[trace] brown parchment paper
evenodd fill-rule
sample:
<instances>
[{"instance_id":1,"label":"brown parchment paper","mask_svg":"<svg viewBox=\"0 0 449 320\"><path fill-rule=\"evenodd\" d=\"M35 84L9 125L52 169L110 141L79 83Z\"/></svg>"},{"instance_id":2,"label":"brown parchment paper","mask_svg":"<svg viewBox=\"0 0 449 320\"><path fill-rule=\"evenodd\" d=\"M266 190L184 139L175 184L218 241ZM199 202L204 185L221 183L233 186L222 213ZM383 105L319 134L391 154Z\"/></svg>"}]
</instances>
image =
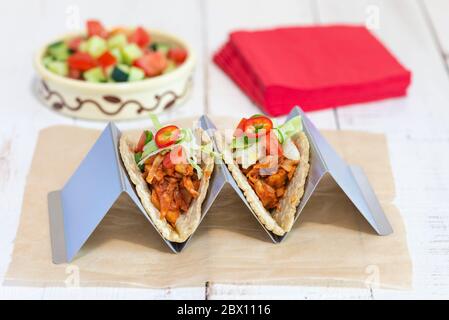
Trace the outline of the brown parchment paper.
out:
<instances>
[{"instance_id":1,"label":"brown parchment paper","mask_svg":"<svg viewBox=\"0 0 449 320\"><path fill-rule=\"evenodd\" d=\"M203 286L206 281L217 283L339 286L354 287L377 286L387 288L408 289L411 285L412 267L408 251L404 226L397 208L392 204L395 189L384 135L359 132L323 131L326 138L349 163L362 165L394 229L394 234L385 237L377 236L342 192L329 182L323 185L311 200L283 244L273 244L252 215L230 188L221 194L183 252L179 254L171 253L152 226L132 205L127 197L122 197L106 216L72 263L65 265L52 265L47 206L47 192L61 188L77 167L99 135L99 131L74 127L58 126L41 130L26 185L21 217L10 265L5 276L5 284L15 285L54 286L76 285L89 286L172 287L181 286ZM220 128L233 128L237 119L213 118ZM192 118L175 122L182 125L191 125Z\"/></svg>"}]
</instances>

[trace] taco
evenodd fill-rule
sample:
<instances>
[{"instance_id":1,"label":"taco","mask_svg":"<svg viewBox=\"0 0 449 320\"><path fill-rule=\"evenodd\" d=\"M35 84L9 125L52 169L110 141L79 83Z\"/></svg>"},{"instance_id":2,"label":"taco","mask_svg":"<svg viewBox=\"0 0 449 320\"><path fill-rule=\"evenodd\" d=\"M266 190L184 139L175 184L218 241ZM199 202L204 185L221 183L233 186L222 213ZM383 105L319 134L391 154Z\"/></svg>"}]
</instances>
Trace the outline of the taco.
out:
<instances>
[{"instance_id":1,"label":"taco","mask_svg":"<svg viewBox=\"0 0 449 320\"><path fill-rule=\"evenodd\" d=\"M280 236L291 230L294 220L297 208L303 195L307 176L309 171L309 142L302 129L302 120L300 116L294 117L281 126L275 127L271 119L262 115L256 115L248 119L243 118L239 123L231 138L227 139L225 135L217 132L217 146L222 154L224 160L237 184L244 194L253 211L268 230Z\"/></svg>"},{"instance_id":2,"label":"taco","mask_svg":"<svg viewBox=\"0 0 449 320\"><path fill-rule=\"evenodd\" d=\"M191 129L183 129L173 125L161 127L156 119L156 131L145 130L136 144L125 135L121 136L119 148L122 159L131 180L134 184L138 195L146 212L162 236L169 241L181 243L186 241L199 225L201 218L201 207L207 193L210 178L214 165L212 143L209 137L201 128Z\"/></svg>"}]
</instances>

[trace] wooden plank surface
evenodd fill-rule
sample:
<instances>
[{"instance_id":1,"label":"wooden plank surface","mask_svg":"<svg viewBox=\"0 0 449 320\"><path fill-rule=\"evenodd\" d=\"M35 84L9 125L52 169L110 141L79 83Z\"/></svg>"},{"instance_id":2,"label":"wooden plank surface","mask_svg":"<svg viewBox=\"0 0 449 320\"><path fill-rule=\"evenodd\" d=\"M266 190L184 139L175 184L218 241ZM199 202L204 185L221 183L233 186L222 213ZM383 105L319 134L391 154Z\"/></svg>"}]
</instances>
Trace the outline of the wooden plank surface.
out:
<instances>
[{"instance_id":1,"label":"wooden plank surface","mask_svg":"<svg viewBox=\"0 0 449 320\"><path fill-rule=\"evenodd\" d=\"M425 15L428 23L431 26L431 30L434 35L440 50L448 66L449 66L449 21L448 17L449 7L449 1L443 0L421 0L420 4Z\"/></svg>"},{"instance_id":2,"label":"wooden plank surface","mask_svg":"<svg viewBox=\"0 0 449 320\"><path fill-rule=\"evenodd\" d=\"M357 289L234 285L210 284L206 287L151 290L115 288L48 288L0 287L0 298L148 298L207 298L211 299L222 298L392 298L449 297L449 205L447 199L449 183L449 77L445 61L449 48L448 2L444 0L399 0L391 1L369 0L318 1L300 0L264 1L250 0L193 0L189 1L123 0L109 3L106 11L102 3L84 0L0 1L0 29L9 49L0 51L1 61L14 61L0 65L0 71L9 76L0 79L1 87L7 88L0 111L0 261L0 280L7 268L19 217L26 177L39 129L56 124L73 124L85 127L103 128L105 123L74 120L60 116L42 107L31 93L31 85L35 74L31 64L31 57L37 48L67 29L67 15L78 10L81 23L87 18L100 17L107 25L122 24L134 25L139 23L175 33L192 43L198 56L198 63L195 75L195 89L191 98L183 107L163 116L163 120L206 113L214 115L236 115L256 113L257 109L211 61L211 56L225 40L230 31L242 28L260 28L281 25L323 23L369 23L374 32L413 73L413 83L406 99L397 99L314 113L310 116L319 128L366 130L387 133L397 193L396 204L402 212L408 232L408 240L414 265L414 290L407 292L386 291L373 288ZM122 129L144 127L144 120L118 124ZM371 20L377 11L378 26ZM27 23L17 23L18 17ZM14 32L10 32L11 26L16 26Z\"/></svg>"}]
</instances>

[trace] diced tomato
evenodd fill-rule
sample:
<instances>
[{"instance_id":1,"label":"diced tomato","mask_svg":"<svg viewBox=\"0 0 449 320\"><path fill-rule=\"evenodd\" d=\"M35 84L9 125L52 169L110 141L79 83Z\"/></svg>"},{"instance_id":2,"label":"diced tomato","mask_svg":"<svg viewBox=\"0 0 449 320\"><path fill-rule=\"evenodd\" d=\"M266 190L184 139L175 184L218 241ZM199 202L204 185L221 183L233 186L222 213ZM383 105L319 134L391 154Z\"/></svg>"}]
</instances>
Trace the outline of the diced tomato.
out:
<instances>
[{"instance_id":1,"label":"diced tomato","mask_svg":"<svg viewBox=\"0 0 449 320\"><path fill-rule=\"evenodd\" d=\"M75 52L78 51L79 46L83 40L83 38L81 37L76 37L72 39L68 42L68 48L73 51Z\"/></svg>"},{"instance_id":2,"label":"diced tomato","mask_svg":"<svg viewBox=\"0 0 449 320\"><path fill-rule=\"evenodd\" d=\"M153 133L151 131L147 130L146 130L142 132L142 133L138 143L135 149L135 153L142 152L144 148L145 145L151 141L152 141L153 137Z\"/></svg>"},{"instance_id":3,"label":"diced tomato","mask_svg":"<svg viewBox=\"0 0 449 320\"><path fill-rule=\"evenodd\" d=\"M81 79L82 73L80 70L74 69L69 69L68 77L74 79Z\"/></svg>"},{"instance_id":4,"label":"diced tomato","mask_svg":"<svg viewBox=\"0 0 449 320\"><path fill-rule=\"evenodd\" d=\"M98 61L100 65L104 68L114 65L117 63L117 60L115 56L113 55L108 51L107 51L98 58Z\"/></svg>"},{"instance_id":5,"label":"diced tomato","mask_svg":"<svg viewBox=\"0 0 449 320\"><path fill-rule=\"evenodd\" d=\"M103 38L107 38L108 34L108 33L101 23L97 20L88 20L86 24L87 26L87 32L89 37L93 36L95 35Z\"/></svg>"},{"instance_id":6,"label":"diced tomato","mask_svg":"<svg viewBox=\"0 0 449 320\"><path fill-rule=\"evenodd\" d=\"M168 169L173 168L175 165L174 164L171 160L171 152L168 152L164 157L163 162L163 166Z\"/></svg>"},{"instance_id":7,"label":"diced tomato","mask_svg":"<svg viewBox=\"0 0 449 320\"><path fill-rule=\"evenodd\" d=\"M170 48L168 52L168 58L174 60L176 64L180 64L184 62L186 60L187 56L187 52L185 49L179 48Z\"/></svg>"},{"instance_id":8,"label":"diced tomato","mask_svg":"<svg viewBox=\"0 0 449 320\"><path fill-rule=\"evenodd\" d=\"M137 146L136 146L134 151L135 153L142 152L145 145L146 140L147 136L145 130L141 135L139 140Z\"/></svg>"},{"instance_id":9,"label":"diced tomato","mask_svg":"<svg viewBox=\"0 0 449 320\"><path fill-rule=\"evenodd\" d=\"M273 125L272 121L268 117L262 116L257 116L249 119L245 122L244 127L244 131L246 135L250 138L256 138L268 133L273 127Z\"/></svg>"},{"instance_id":10,"label":"diced tomato","mask_svg":"<svg viewBox=\"0 0 449 320\"><path fill-rule=\"evenodd\" d=\"M153 50L150 49L152 48L146 47L142 49L143 55L147 55L146 54L154 52Z\"/></svg>"},{"instance_id":11,"label":"diced tomato","mask_svg":"<svg viewBox=\"0 0 449 320\"><path fill-rule=\"evenodd\" d=\"M178 146L171 151L171 161L175 164L183 164L187 163L186 156L186 154L184 150L181 146Z\"/></svg>"},{"instance_id":12,"label":"diced tomato","mask_svg":"<svg viewBox=\"0 0 449 320\"><path fill-rule=\"evenodd\" d=\"M180 130L177 126L173 125L169 125L158 130L155 137L155 141L156 145L160 148L164 148L176 143L180 135Z\"/></svg>"},{"instance_id":13,"label":"diced tomato","mask_svg":"<svg viewBox=\"0 0 449 320\"><path fill-rule=\"evenodd\" d=\"M180 164L185 163L185 154L182 147L178 146L165 155L163 162L164 167L168 169L173 168L176 164Z\"/></svg>"},{"instance_id":14,"label":"diced tomato","mask_svg":"<svg viewBox=\"0 0 449 320\"><path fill-rule=\"evenodd\" d=\"M167 61L165 57L159 52L149 52L137 59L134 63L135 66L140 68L144 70L146 76L150 77L155 76L161 74L166 67Z\"/></svg>"},{"instance_id":15,"label":"diced tomato","mask_svg":"<svg viewBox=\"0 0 449 320\"><path fill-rule=\"evenodd\" d=\"M246 118L242 118L239 123L235 131L234 132L233 136L238 137L239 137L243 134L244 130L245 123L247 120Z\"/></svg>"},{"instance_id":16,"label":"diced tomato","mask_svg":"<svg viewBox=\"0 0 449 320\"><path fill-rule=\"evenodd\" d=\"M266 137L266 155L282 156L283 152L282 146L279 142L276 135L275 135L273 131L271 131L268 135L264 136Z\"/></svg>"},{"instance_id":17,"label":"diced tomato","mask_svg":"<svg viewBox=\"0 0 449 320\"><path fill-rule=\"evenodd\" d=\"M131 43L135 43L139 46L141 47L145 47L149 44L151 39L149 34L146 30L141 27L139 27L128 37L128 41Z\"/></svg>"},{"instance_id":18,"label":"diced tomato","mask_svg":"<svg viewBox=\"0 0 449 320\"><path fill-rule=\"evenodd\" d=\"M71 69L76 69L81 71L85 71L97 66L97 61L87 53L83 52L77 52L70 56L69 55L68 61L67 59L68 64Z\"/></svg>"}]
</instances>

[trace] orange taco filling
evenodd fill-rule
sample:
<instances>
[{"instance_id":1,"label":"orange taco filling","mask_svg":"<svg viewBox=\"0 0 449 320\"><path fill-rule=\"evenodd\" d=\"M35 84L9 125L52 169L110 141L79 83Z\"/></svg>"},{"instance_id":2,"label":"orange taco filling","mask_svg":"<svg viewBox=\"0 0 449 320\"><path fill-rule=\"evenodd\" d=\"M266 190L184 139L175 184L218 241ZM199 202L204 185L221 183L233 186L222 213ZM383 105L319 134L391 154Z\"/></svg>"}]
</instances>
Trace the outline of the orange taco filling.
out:
<instances>
[{"instance_id":1,"label":"orange taco filling","mask_svg":"<svg viewBox=\"0 0 449 320\"><path fill-rule=\"evenodd\" d=\"M298 148L291 139L294 134L301 130L301 121L300 117L296 117L290 120L280 127L275 127L270 119L262 115L255 115L248 119L242 118L233 134L232 149L234 159L237 163L240 169L259 198L266 210L280 209L280 201L284 195L288 185L293 178L300 160L300 154Z\"/></svg>"},{"instance_id":2,"label":"orange taco filling","mask_svg":"<svg viewBox=\"0 0 449 320\"><path fill-rule=\"evenodd\" d=\"M174 227L180 215L187 212L194 198L198 197L199 193L200 181L194 168L189 164L182 161L175 163L172 160L173 151L171 152L159 153L147 159L144 164L143 177L149 186L151 194L151 201L155 207L159 210L161 219L165 218Z\"/></svg>"},{"instance_id":3,"label":"orange taco filling","mask_svg":"<svg viewBox=\"0 0 449 320\"><path fill-rule=\"evenodd\" d=\"M293 177L299 161L287 159L287 158L281 155L277 160L275 156L267 156L267 157L246 169L239 166L241 170L247 178L249 183L256 193L266 210L279 209L280 201L284 195L286 188Z\"/></svg>"},{"instance_id":4,"label":"orange taco filling","mask_svg":"<svg viewBox=\"0 0 449 320\"><path fill-rule=\"evenodd\" d=\"M192 141L193 137L193 133L187 130L183 130L174 125L170 125L159 128L155 135L149 130L145 130L142 134L134 150L136 162L142 172L142 176L148 184L151 194L150 199L153 205L159 210L161 219L164 219L174 227L180 215L188 211L193 200L199 196L200 181L201 175L201 168L193 164L192 154L186 141Z\"/></svg>"}]
</instances>

